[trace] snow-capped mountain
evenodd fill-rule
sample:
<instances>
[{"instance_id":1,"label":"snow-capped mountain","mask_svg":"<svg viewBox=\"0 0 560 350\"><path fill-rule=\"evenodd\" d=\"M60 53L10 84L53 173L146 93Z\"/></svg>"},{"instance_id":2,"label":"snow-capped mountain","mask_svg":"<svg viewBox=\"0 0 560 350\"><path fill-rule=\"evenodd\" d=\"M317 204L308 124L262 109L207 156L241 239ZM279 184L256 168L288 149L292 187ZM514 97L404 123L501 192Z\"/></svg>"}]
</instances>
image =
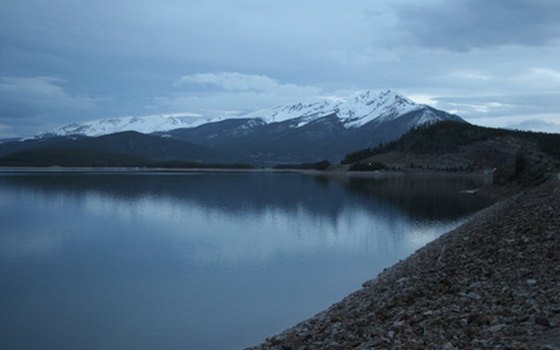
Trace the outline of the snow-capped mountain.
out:
<instances>
[{"instance_id":1,"label":"snow-capped mountain","mask_svg":"<svg viewBox=\"0 0 560 350\"><path fill-rule=\"evenodd\" d=\"M280 106L254 112L241 119L230 119L201 125L196 128L176 129L164 133L169 137L216 149L221 149L243 155L251 160L280 163L285 162L311 162L319 159L340 160L347 153L394 140L414 127L447 120L464 122L460 117L438 110L426 105L417 104L389 90L378 93L365 92L342 99L330 99L306 103Z\"/></svg>"},{"instance_id":2,"label":"snow-capped mountain","mask_svg":"<svg viewBox=\"0 0 560 350\"><path fill-rule=\"evenodd\" d=\"M80 123L74 123L66 125L54 130L37 135L34 138L54 136L80 135L89 136L98 136L126 131L135 131L148 134L159 131L166 131L179 128L186 128L195 127L209 122L221 120L224 117L210 118L194 114L179 114L166 114L142 116L131 116L116 118L97 120Z\"/></svg>"},{"instance_id":3,"label":"snow-capped mountain","mask_svg":"<svg viewBox=\"0 0 560 350\"><path fill-rule=\"evenodd\" d=\"M138 140L147 140L169 158L186 160L199 159L187 152L182 159L178 153L169 153L171 149L183 149L175 143L185 142L207 151L206 154L218 153L235 160L252 163L282 163L311 162L323 159L337 161L344 158L345 154L394 140L413 128L422 125L448 120L464 122L460 117L412 101L390 90L378 92L365 91L346 97L326 98L263 109L243 115L210 117L188 114L154 115L107 119L70 125L30 138L27 142L18 142L4 147L6 155L15 149L23 151L32 147L44 147L48 144L70 147L74 142L62 143L56 138L90 144L87 137L105 135L112 136L113 145L130 145L130 139L135 132L152 135L135 136ZM139 152L144 148L139 141L134 148L137 155L154 159L153 147L147 147L151 151ZM131 149L114 146L115 150L124 149L130 154ZM208 160L213 158L203 157Z\"/></svg>"},{"instance_id":4,"label":"snow-capped mountain","mask_svg":"<svg viewBox=\"0 0 560 350\"><path fill-rule=\"evenodd\" d=\"M390 90L385 90L376 95L370 91L366 91L360 94L353 96L338 107L337 115L343 120L343 124L347 127L360 127L374 120L378 121L383 121L394 120L400 116L415 110L421 109L423 105L417 104L407 98L396 93Z\"/></svg>"},{"instance_id":5,"label":"snow-capped mountain","mask_svg":"<svg viewBox=\"0 0 560 350\"><path fill-rule=\"evenodd\" d=\"M373 121L381 122L395 119L407 113L425 108L428 106L415 103L409 99L391 90L385 90L378 92L368 90L346 97L330 97L308 102L299 102L294 104L280 105L274 107L258 110L244 115L230 116L204 116L193 114L167 114L143 116L135 116L98 120L80 123L73 123L54 130L37 135L33 138L74 135L97 136L125 131L136 131L144 133L162 132L182 128L191 128L228 119L259 119L259 125L263 123L268 124L292 120L290 127L299 128L325 116L336 115L345 128L359 128ZM439 119L427 113L419 124L430 123Z\"/></svg>"},{"instance_id":6,"label":"snow-capped mountain","mask_svg":"<svg viewBox=\"0 0 560 350\"><path fill-rule=\"evenodd\" d=\"M300 120L296 127L301 127L314 120L332 114L336 114L346 128L355 128L360 127L374 120L389 120L414 110L420 109L424 105L417 104L405 97L391 90L386 90L379 92L375 92L367 90L362 92L354 94L345 98L327 98L312 102L276 106L271 108L256 111L244 116L247 119L258 118L268 123L275 122L281 122L297 118Z\"/></svg>"}]
</instances>

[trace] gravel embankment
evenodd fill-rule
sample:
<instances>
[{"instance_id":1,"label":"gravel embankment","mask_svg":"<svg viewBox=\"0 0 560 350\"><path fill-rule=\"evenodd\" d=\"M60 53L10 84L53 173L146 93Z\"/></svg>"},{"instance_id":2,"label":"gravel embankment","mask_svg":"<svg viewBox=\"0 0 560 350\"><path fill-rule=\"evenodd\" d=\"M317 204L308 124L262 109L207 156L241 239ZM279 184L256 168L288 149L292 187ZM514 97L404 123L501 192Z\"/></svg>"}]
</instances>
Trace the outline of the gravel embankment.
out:
<instances>
[{"instance_id":1,"label":"gravel embankment","mask_svg":"<svg viewBox=\"0 0 560 350\"><path fill-rule=\"evenodd\" d=\"M266 341L252 349L560 349L560 181L556 177L537 187L520 193L481 212L468 222L424 247L405 260L384 271L375 279L364 284L364 288L350 295L327 310Z\"/></svg>"}]
</instances>

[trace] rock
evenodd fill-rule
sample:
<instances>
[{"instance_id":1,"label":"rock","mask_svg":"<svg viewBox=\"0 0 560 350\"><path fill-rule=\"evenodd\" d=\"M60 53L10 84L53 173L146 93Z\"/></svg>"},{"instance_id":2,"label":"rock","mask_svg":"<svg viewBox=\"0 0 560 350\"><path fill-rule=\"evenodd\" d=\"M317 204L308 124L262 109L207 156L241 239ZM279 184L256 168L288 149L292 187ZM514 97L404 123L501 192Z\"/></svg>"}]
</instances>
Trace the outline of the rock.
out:
<instances>
[{"instance_id":1,"label":"rock","mask_svg":"<svg viewBox=\"0 0 560 350\"><path fill-rule=\"evenodd\" d=\"M488 331L494 333L496 333L501 331L503 331L501 330L507 326L504 324L497 324L488 328Z\"/></svg>"},{"instance_id":2,"label":"rock","mask_svg":"<svg viewBox=\"0 0 560 350\"><path fill-rule=\"evenodd\" d=\"M395 282L398 284L408 281L410 279L407 277L403 277L399 279Z\"/></svg>"},{"instance_id":3,"label":"rock","mask_svg":"<svg viewBox=\"0 0 560 350\"><path fill-rule=\"evenodd\" d=\"M545 315L542 314L535 317L535 323L541 326L546 327L550 327L550 323L548 319Z\"/></svg>"},{"instance_id":4,"label":"rock","mask_svg":"<svg viewBox=\"0 0 560 350\"><path fill-rule=\"evenodd\" d=\"M471 299L478 300L482 299L481 298L481 297L478 293L472 292L468 292L466 296Z\"/></svg>"},{"instance_id":5,"label":"rock","mask_svg":"<svg viewBox=\"0 0 560 350\"><path fill-rule=\"evenodd\" d=\"M441 349L444 350L457 350L458 348L454 346L449 342L448 342L444 344Z\"/></svg>"}]
</instances>

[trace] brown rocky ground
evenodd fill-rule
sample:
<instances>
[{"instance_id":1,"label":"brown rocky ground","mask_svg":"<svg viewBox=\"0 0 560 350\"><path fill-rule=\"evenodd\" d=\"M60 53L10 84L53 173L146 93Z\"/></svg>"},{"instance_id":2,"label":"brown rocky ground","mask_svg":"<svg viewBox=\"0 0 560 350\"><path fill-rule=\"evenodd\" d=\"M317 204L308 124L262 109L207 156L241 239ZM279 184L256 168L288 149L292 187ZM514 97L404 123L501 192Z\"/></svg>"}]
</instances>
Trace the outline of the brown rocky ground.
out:
<instances>
[{"instance_id":1,"label":"brown rocky ground","mask_svg":"<svg viewBox=\"0 0 560 350\"><path fill-rule=\"evenodd\" d=\"M272 338L252 349L560 349L560 180L555 176L537 187L525 190L479 213L470 221L419 250L407 259L384 271L375 279L364 284L363 288L321 313Z\"/></svg>"}]
</instances>

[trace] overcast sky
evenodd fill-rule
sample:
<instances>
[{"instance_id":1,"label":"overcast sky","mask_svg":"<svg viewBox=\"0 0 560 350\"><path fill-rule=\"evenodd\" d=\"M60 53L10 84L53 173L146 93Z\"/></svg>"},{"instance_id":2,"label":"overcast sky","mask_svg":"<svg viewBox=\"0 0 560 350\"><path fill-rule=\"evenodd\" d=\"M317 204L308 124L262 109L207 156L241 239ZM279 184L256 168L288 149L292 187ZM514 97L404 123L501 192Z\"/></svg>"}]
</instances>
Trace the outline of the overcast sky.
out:
<instances>
[{"instance_id":1,"label":"overcast sky","mask_svg":"<svg viewBox=\"0 0 560 350\"><path fill-rule=\"evenodd\" d=\"M120 116L186 112L208 115L243 112L273 105L324 96L346 95L355 90L391 88L417 101L458 114L475 124L545 130L560 132L560 0L404 0L368 1L288 0L279 1L189 0L158 1L136 0L19 0L0 2L0 137L24 136L72 122Z\"/></svg>"}]
</instances>

